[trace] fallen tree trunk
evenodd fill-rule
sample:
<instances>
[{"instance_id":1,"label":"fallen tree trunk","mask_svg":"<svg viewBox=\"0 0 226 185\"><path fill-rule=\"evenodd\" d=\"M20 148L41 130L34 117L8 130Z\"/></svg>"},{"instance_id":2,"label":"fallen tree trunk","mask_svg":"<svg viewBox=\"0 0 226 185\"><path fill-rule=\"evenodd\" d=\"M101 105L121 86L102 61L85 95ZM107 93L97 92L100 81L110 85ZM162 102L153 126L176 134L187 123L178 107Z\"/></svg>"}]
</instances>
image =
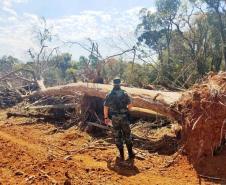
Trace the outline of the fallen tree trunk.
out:
<instances>
[{"instance_id":1,"label":"fallen tree trunk","mask_svg":"<svg viewBox=\"0 0 226 185\"><path fill-rule=\"evenodd\" d=\"M158 91L134 88L122 87L127 93L131 96L133 104L135 107L152 110L161 115L179 121L181 118L181 114L175 109L171 106L174 104L181 98L182 93L178 92ZM57 95L64 94L71 95L75 94L79 92L91 97L98 97L102 99L103 100L111 89L112 89L112 85L97 84L85 83L72 83L74 84L70 84L63 86L52 87L40 92L34 94L29 98L37 96ZM148 111L145 110L144 113L146 114ZM142 113L142 109L138 110Z\"/></svg>"},{"instance_id":2,"label":"fallen tree trunk","mask_svg":"<svg viewBox=\"0 0 226 185\"><path fill-rule=\"evenodd\" d=\"M166 116L160 114L154 111L148 110L149 109L144 109L136 107L133 107L131 111L130 110L130 115L135 118L141 118L139 117L146 118L152 118L156 117L161 118L165 118ZM72 104L60 104L52 105L36 106L26 107L26 109L63 109L74 108L79 104L75 103L70 103Z\"/></svg>"},{"instance_id":3,"label":"fallen tree trunk","mask_svg":"<svg viewBox=\"0 0 226 185\"><path fill-rule=\"evenodd\" d=\"M167 117L163 115L151 110L147 109L145 109L137 107L133 107L130 112L130 115L135 118L148 118L146 119L151 118L165 118Z\"/></svg>"}]
</instances>

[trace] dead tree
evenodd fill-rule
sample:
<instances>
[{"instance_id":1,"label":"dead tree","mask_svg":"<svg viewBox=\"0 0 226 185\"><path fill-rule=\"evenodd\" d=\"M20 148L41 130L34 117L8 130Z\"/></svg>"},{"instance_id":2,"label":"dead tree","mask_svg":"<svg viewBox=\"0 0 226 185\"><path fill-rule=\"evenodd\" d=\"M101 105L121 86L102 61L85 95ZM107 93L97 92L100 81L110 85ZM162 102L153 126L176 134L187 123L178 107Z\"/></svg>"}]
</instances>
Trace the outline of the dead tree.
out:
<instances>
[{"instance_id":1,"label":"dead tree","mask_svg":"<svg viewBox=\"0 0 226 185\"><path fill-rule=\"evenodd\" d=\"M34 71L35 78L37 83L40 90L44 90L45 88L43 74L48 70L50 66L55 65L50 61L52 60L54 55L58 55L58 53L59 47L56 47L52 48L49 46L52 40L53 40L53 36L44 18L43 17L40 21L41 24L39 28L37 28L35 32L36 38L36 39L38 42L38 46L39 48L37 50L32 48L28 49L28 53L32 61L30 64L30 68Z\"/></svg>"}]
</instances>

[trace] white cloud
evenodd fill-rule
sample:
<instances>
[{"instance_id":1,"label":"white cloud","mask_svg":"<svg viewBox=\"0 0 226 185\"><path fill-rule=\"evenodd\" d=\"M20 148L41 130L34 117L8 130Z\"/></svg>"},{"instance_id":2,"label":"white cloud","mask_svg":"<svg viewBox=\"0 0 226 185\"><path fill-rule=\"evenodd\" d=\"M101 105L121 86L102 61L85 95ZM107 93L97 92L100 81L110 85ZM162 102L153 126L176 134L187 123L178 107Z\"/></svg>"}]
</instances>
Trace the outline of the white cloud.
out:
<instances>
[{"instance_id":1,"label":"white cloud","mask_svg":"<svg viewBox=\"0 0 226 185\"><path fill-rule=\"evenodd\" d=\"M13 3L18 3L18 4L22 3L26 3L30 0L0 0L0 4L1 3L3 7L9 7L7 8L12 7Z\"/></svg>"},{"instance_id":2,"label":"white cloud","mask_svg":"<svg viewBox=\"0 0 226 185\"><path fill-rule=\"evenodd\" d=\"M22 3L26 3L30 0L0 0L0 12L1 10L4 11L4 12L9 14L12 15L17 16L17 12L13 9L13 5L14 3L18 4Z\"/></svg>"},{"instance_id":3,"label":"white cloud","mask_svg":"<svg viewBox=\"0 0 226 185\"><path fill-rule=\"evenodd\" d=\"M11 8L8 8L7 6L4 6L3 8L2 6L2 10L12 15L17 16L17 15L16 11Z\"/></svg>"},{"instance_id":4,"label":"white cloud","mask_svg":"<svg viewBox=\"0 0 226 185\"><path fill-rule=\"evenodd\" d=\"M18 3L26 3L30 1L28 0L13 0L13 2Z\"/></svg>"},{"instance_id":5,"label":"white cloud","mask_svg":"<svg viewBox=\"0 0 226 185\"><path fill-rule=\"evenodd\" d=\"M10 0L2 0L0 1L3 7L11 7L12 5L12 1Z\"/></svg>"},{"instance_id":6,"label":"white cloud","mask_svg":"<svg viewBox=\"0 0 226 185\"><path fill-rule=\"evenodd\" d=\"M47 23L51 26L54 34L58 35L59 38L65 41L83 41L88 38L94 39L100 43L100 45L111 45L112 43L108 44L104 43L113 40L120 44L120 38L124 37L128 38L129 36L134 41L134 31L139 21L138 15L141 7L134 7L134 8L121 12L114 10L106 12L102 11L84 11L79 14L57 18L47 19ZM0 21L0 56L4 54L11 54L22 59L27 56L25 54L28 48L36 46L32 33L32 29L39 24L39 18L37 15L26 13L19 15L8 9L4 10L11 14L5 14L3 18ZM4 0L5 8L6 6L11 7L12 2L16 3L20 3L27 2L27 0ZM110 47L106 48L102 47L104 51L102 52L109 56L109 52L112 48ZM81 55L78 52L77 55Z\"/></svg>"},{"instance_id":7,"label":"white cloud","mask_svg":"<svg viewBox=\"0 0 226 185\"><path fill-rule=\"evenodd\" d=\"M58 19L53 19L48 21L55 25L56 31L60 34L62 38L67 39L81 39L91 37L95 39L99 39L107 37L112 37L116 36L120 33L124 33L133 32L135 27L138 23L138 15L140 8L135 8L127 11L121 12L114 11L110 12L94 11L84 11L78 15L69 16Z\"/></svg>"}]
</instances>

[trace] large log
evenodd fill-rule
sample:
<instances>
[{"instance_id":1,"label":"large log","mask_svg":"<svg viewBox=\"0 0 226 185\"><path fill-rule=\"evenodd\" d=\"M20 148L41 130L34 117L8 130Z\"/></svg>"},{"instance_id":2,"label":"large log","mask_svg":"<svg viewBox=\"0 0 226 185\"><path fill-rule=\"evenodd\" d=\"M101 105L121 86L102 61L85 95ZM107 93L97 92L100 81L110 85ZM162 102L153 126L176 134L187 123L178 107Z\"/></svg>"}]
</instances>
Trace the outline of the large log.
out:
<instances>
[{"instance_id":1,"label":"large log","mask_svg":"<svg viewBox=\"0 0 226 185\"><path fill-rule=\"evenodd\" d=\"M133 107L130 112L130 115L135 118L148 118L146 119L153 118L163 118L163 119L167 117L163 115L151 110L137 107Z\"/></svg>"},{"instance_id":2,"label":"large log","mask_svg":"<svg viewBox=\"0 0 226 185\"><path fill-rule=\"evenodd\" d=\"M136 88L122 87L131 97L134 106L140 108L152 110L162 115L175 120L180 120L181 116L179 112L175 110L172 106L174 104L181 98L182 94L183 93L177 92L161 91L141 89ZM33 96L38 95L48 95L53 94L57 95L59 94L72 95L78 93L78 92L86 94L88 96L98 97L104 99L113 87L112 85L99 84L87 83L83 83L79 82L81 83L74 83L62 86L58 86L49 88L41 92L37 92L36 94L33 94Z\"/></svg>"},{"instance_id":3,"label":"large log","mask_svg":"<svg viewBox=\"0 0 226 185\"><path fill-rule=\"evenodd\" d=\"M157 112L146 109L135 107L134 106L131 110L130 115L135 118L141 118L139 117L147 118L151 118L156 117L161 118L165 118L165 116L158 113ZM37 106L25 107L28 109L41 109L39 110L44 109L60 109L75 108L77 105L77 103L72 103L70 104L61 104L51 105Z\"/></svg>"}]
</instances>

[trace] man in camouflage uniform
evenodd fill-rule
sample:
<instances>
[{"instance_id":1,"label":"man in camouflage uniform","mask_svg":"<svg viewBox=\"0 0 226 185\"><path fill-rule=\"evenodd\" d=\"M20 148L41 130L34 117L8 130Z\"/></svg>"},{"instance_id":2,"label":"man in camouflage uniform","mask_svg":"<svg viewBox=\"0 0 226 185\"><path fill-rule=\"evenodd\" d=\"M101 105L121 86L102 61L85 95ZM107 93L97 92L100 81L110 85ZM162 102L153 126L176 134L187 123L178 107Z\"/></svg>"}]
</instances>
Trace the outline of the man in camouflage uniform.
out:
<instances>
[{"instance_id":1,"label":"man in camouflage uniform","mask_svg":"<svg viewBox=\"0 0 226 185\"><path fill-rule=\"evenodd\" d=\"M119 151L121 160L124 160L124 154L123 143L124 141L127 147L129 159L133 159L135 156L132 149L133 145L131 135L131 130L129 126L128 114L128 110L133 107L132 106L131 101L128 95L125 91L120 88L120 83L121 83L120 79L115 79L113 80L114 86L112 90L107 96L104 103L104 112L105 124L109 125L110 123L110 119L112 120L113 132L114 130L115 143Z\"/></svg>"}]
</instances>

